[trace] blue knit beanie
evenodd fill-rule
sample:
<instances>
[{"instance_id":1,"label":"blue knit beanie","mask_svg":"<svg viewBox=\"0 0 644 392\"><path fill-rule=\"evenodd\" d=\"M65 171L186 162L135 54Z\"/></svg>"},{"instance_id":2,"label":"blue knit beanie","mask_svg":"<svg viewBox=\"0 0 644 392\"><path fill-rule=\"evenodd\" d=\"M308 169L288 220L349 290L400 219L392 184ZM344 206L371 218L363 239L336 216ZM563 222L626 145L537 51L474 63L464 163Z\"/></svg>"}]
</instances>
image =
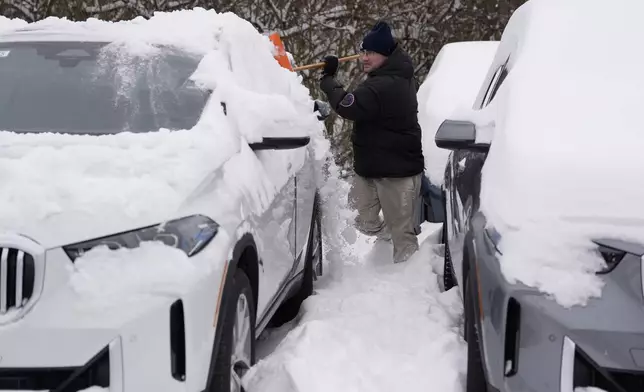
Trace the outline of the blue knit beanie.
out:
<instances>
[{"instance_id":1,"label":"blue knit beanie","mask_svg":"<svg viewBox=\"0 0 644 392\"><path fill-rule=\"evenodd\" d=\"M395 48L395 41L392 35L391 30L387 23L383 22L378 22L367 34L363 40L361 47L361 50L376 52L385 56L390 56L393 52Z\"/></svg>"}]
</instances>

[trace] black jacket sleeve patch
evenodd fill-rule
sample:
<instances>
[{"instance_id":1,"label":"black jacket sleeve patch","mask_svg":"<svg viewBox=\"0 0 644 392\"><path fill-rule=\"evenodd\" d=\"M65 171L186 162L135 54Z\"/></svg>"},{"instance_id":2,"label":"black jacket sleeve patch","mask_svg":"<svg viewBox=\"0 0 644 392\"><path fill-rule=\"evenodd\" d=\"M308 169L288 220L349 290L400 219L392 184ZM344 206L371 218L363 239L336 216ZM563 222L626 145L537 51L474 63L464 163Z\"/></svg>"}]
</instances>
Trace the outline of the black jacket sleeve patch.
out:
<instances>
[{"instance_id":1,"label":"black jacket sleeve patch","mask_svg":"<svg viewBox=\"0 0 644 392\"><path fill-rule=\"evenodd\" d=\"M346 107L350 107L355 101L355 96L351 93L349 93L345 95L343 99L340 103L340 106Z\"/></svg>"}]
</instances>

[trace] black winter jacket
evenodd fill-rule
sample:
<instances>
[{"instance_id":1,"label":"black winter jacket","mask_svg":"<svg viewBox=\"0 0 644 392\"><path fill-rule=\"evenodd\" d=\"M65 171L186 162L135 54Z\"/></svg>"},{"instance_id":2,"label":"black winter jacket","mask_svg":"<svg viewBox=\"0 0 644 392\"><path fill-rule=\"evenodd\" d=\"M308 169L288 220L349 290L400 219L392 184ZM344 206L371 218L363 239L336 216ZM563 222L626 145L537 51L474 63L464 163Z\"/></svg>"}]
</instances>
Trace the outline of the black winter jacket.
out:
<instances>
[{"instance_id":1,"label":"black winter jacket","mask_svg":"<svg viewBox=\"0 0 644 392\"><path fill-rule=\"evenodd\" d=\"M399 46L381 67L369 73L368 78L353 91L349 93L331 76L326 76L321 79L320 86L327 96L332 108L343 118L354 121L354 127L352 138L354 157L354 170L356 174L366 178L407 177L421 173L424 169L424 159L422 151L421 130L418 120L417 85L414 76L414 71L411 59Z\"/></svg>"}]
</instances>

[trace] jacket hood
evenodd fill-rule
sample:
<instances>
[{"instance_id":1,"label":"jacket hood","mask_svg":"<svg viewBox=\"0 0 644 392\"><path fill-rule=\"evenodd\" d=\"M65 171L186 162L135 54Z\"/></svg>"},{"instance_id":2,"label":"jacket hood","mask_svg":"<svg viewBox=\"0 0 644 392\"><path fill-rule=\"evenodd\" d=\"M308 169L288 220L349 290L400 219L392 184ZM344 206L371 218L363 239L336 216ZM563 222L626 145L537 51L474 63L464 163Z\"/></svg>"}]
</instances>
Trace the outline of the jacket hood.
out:
<instances>
[{"instance_id":1,"label":"jacket hood","mask_svg":"<svg viewBox=\"0 0 644 392\"><path fill-rule=\"evenodd\" d=\"M381 67L369 73L369 76L398 76L407 79L412 79L414 75L414 69L411 58L401 47L398 43L396 48L393 52L382 65Z\"/></svg>"}]
</instances>

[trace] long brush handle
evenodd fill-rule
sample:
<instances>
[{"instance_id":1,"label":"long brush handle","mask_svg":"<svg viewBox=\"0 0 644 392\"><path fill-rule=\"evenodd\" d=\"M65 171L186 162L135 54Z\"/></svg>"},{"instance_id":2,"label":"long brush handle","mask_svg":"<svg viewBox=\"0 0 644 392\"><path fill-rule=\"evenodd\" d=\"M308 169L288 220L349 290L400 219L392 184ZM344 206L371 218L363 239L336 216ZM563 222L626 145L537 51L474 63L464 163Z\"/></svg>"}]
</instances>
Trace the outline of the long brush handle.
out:
<instances>
[{"instance_id":1,"label":"long brush handle","mask_svg":"<svg viewBox=\"0 0 644 392\"><path fill-rule=\"evenodd\" d=\"M319 62L321 63L316 63L297 67L293 68L293 71L300 71L324 67L325 63L323 62ZM343 62L357 59L360 57L360 53L355 55L349 56L341 58L338 58L339 62Z\"/></svg>"}]
</instances>

